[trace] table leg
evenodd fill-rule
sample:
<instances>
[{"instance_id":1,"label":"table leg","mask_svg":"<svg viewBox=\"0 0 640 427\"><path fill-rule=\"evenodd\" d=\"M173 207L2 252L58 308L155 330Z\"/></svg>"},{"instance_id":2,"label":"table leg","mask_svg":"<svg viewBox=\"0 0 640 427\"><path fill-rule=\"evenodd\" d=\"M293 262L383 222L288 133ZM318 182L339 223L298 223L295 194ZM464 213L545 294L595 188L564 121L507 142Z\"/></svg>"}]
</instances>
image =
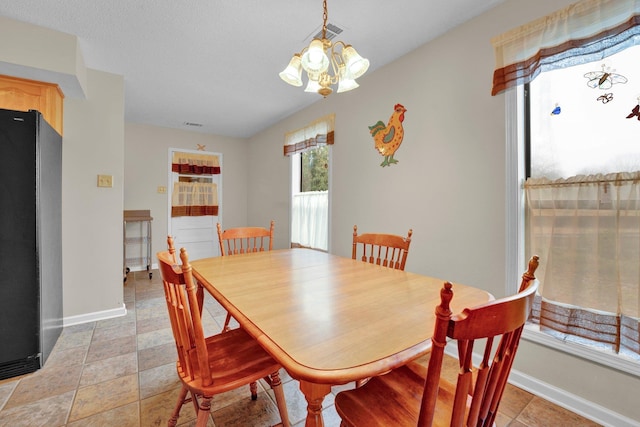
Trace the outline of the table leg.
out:
<instances>
[{"instance_id":1,"label":"table leg","mask_svg":"<svg viewBox=\"0 0 640 427\"><path fill-rule=\"evenodd\" d=\"M322 414L322 403L325 396L331 392L331 386L326 384L315 384L304 381L300 381L300 389L303 393L308 404L307 409L307 416L305 424L305 427L323 427L324 425Z\"/></svg>"}]
</instances>

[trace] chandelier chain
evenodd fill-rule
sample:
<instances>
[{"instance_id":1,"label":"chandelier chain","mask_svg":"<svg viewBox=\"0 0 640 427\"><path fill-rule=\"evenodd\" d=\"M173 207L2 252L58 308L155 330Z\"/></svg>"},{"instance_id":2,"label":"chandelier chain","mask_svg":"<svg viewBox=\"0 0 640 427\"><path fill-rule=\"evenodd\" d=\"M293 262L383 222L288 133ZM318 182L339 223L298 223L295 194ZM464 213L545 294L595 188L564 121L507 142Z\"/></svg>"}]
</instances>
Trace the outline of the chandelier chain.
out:
<instances>
[{"instance_id":1,"label":"chandelier chain","mask_svg":"<svg viewBox=\"0 0 640 427\"><path fill-rule=\"evenodd\" d=\"M322 36L322 40L326 39L327 23L328 16L327 7L327 1L323 0L323 19Z\"/></svg>"}]
</instances>

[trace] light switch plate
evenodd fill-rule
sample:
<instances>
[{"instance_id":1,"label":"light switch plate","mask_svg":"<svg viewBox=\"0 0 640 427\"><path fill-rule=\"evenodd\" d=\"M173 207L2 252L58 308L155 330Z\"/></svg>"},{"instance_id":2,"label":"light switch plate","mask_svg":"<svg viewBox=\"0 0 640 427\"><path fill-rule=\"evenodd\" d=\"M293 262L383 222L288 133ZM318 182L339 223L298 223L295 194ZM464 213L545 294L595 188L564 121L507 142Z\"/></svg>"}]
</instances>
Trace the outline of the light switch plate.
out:
<instances>
[{"instance_id":1,"label":"light switch plate","mask_svg":"<svg viewBox=\"0 0 640 427\"><path fill-rule=\"evenodd\" d=\"M97 184L98 187L109 187L109 188L113 187L113 176L109 175L98 175L98 179Z\"/></svg>"}]
</instances>

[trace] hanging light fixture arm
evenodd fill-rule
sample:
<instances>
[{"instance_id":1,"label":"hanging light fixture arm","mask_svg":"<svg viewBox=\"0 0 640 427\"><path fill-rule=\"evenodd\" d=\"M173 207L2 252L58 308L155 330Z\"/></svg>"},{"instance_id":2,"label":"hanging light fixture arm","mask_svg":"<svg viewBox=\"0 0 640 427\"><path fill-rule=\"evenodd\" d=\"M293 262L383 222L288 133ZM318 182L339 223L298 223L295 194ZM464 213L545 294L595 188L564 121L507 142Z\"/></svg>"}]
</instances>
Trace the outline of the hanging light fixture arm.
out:
<instances>
[{"instance_id":1,"label":"hanging light fixture arm","mask_svg":"<svg viewBox=\"0 0 640 427\"><path fill-rule=\"evenodd\" d=\"M343 58L342 53L347 45L343 42L341 41L337 41L331 45L331 56L333 59L334 64L335 62L335 67L339 67L341 65L345 65L344 59ZM339 46L341 46L340 52L337 52L336 49ZM334 72L338 71L337 70L336 71L334 67Z\"/></svg>"}]
</instances>

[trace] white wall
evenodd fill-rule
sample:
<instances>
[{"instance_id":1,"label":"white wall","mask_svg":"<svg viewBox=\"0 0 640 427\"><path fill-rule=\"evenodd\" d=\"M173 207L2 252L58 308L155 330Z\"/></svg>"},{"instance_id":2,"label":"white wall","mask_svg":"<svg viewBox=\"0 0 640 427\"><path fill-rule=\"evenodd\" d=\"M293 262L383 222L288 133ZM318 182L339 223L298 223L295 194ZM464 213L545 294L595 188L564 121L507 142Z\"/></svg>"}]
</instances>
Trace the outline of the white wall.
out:
<instances>
[{"instance_id":1,"label":"white wall","mask_svg":"<svg viewBox=\"0 0 640 427\"><path fill-rule=\"evenodd\" d=\"M87 99L65 99L64 106L63 166L62 187L63 275L64 309L65 324L85 321L94 313L116 311L112 314L124 314L122 280L122 238L122 221L124 177L124 80L122 76L87 69ZM97 174L113 175L114 188L97 188Z\"/></svg>"},{"instance_id":2,"label":"white wall","mask_svg":"<svg viewBox=\"0 0 640 427\"><path fill-rule=\"evenodd\" d=\"M58 84L66 97L81 98L86 98L87 84L87 72L79 45L76 36L24 23L0 16L0 74L15 76L39 81L54 82Z\"/></svg>"},{"instance_id":3,"label":"white wall","mask_svg":"<svg viewBox=\"0 0 640 427\"><path fill-rule=\"evenodd\" d=\"M124 151L124 77L85 68L74 36L0 17L0 73L59 84L65 95L64 102L62 160L62 236L63 280L63 314L65 324L87 321L95 317L123 314L122 262L122 226ZM97 188L97 174L114 175L114 188Z\"/></svg>"},{"instance_id":4,"label":"white wall","mask_svg":"<svg viewBox=\"0 0 640 427\"><path fill-rule=\"evenodd\" d=\"M222 194L221 207L222 223L225 228L247 224L247 201L246 197L249 175L246 169L248 142L243 139L217 136L139 124L127 123L125 127L125 152L124 163L125 169L124 210L150 209L152 218L152 254L154 258L157 251L166 250L166 239L168 231L168 198L172 190L168 186L168 162L169 148L196 150L199 144L205 146L205 151L222 153ZM158 186L167 186L167 194L159 194L157 190Z\"/></svg>"},{"instance_id":5,"label":"white wall","mask_svg":"<svg viewBox=\"0 0 640 427\"><path fill-rule=\"evenodd\" d=\"M407 270L481 287L499 297L505 294L506 248L506 182L505 95L490 96L495 56L490 41L493 36L552 12L573 2L550 0L531 2L511 0L485 14L464 24L379 70L359 79L360 88L344 94L333 94L250 139L249 168L252 172L249 189L248 222L261 222L273 217L277 224L288 224L289 161L282 156L284 134L328 113L336 112L335 145L333 149L331 203L330 252L350 257L352 228L356 223L361 231L382 231L404 235L409 227L414 230ZM640 407L637 403L640 379L524 340L514 368L539 389L555 390L577 410L587 409L597 416L613 411L631 420L640 420ZM382 157L375 151L367 126L381 120L386 123L396 102L406 106L404 141L395 156L399 163L385 168L379 167ZM288 230L279 228L278 247L287 246ZM615 414L611 414L609 425L619 425Z\"/></svg>"}]
</instances>

